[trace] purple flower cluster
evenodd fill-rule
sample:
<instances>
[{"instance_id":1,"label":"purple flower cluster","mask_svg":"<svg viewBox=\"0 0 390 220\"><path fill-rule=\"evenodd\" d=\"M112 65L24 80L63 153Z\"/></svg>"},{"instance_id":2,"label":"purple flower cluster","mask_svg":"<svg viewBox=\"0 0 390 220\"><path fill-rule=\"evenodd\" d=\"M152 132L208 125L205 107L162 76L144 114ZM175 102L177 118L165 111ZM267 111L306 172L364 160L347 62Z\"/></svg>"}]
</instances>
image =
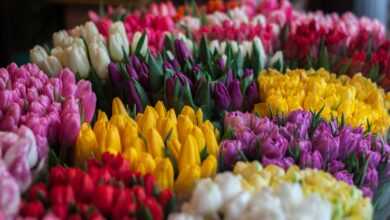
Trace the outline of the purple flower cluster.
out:
<instances>
[{"instance_id":1,"label":"purple flower cluster","mask_svg":"<svg viewBox=\"0 0 390 220\"><path fill-rule=\"evenodd\" d=\"M90 82L82 80L76 83L75 75L69 70L65 69L55 78L50 78L45 74L35 65L29 64L19 67L15 64L11 64L6 68L0 68L0 131L15 131L23 125L28 127L34 132L38 147L38 159L46 158L49 144L59 143L65 147L74 145L79 131L80 125L83 121L91 121L93 117L96 105L96 96L92 90Z\"/></svg>"},{"instance_id":2,"label":"purple flower cluster","mask_svg":"<svg viewBox=\"0 0 390 220\"><path fill-rule=\"evenodd\" d=\"M38 149L33 132L29 128L22 126L14 132L0 132L0 216L7 219L17 213L20 201L20 193L27 189L32 180L32 172L38 168Z\"/></svg>"},{"instance_id":3,"label":"purple flower cluster","mask_svg":"<svg viewBox=\"0 0 390 220\"><path fill-rule=\"evenodd\" d=\"M286 168L294 164L304 167L321 169L331 173L338 179L359 186L367 196L371 196L374 189L378 186L379 178L379 167L384 164L387 164L390 152L390 146L379 136L364 132L362 128L354 128L340 124L336 121L326 122L315 117L314 113L298 110L290 113L286 118L260 118L255 115L250 113L234 112L229 113L225 116L224 123L225 129L232 129L234 136L230 139L224 140L221 144L221 150L225 167L231 168L237 160L259 160L263 165L274 164Z\"/></svg>"}]
</instances>

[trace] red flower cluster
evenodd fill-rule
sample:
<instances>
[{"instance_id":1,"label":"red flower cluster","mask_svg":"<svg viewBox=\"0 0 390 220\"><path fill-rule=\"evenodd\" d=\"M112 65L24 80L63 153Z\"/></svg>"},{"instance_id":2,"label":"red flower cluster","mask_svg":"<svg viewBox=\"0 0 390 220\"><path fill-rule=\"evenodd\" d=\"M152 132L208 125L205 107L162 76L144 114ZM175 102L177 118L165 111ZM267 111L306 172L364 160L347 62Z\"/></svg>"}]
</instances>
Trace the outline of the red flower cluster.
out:
<instances>
[{"instance_id":1,"label":"red flower cluster","mask_svg":"<svg viewBox=\"0 0 390 220\"><path fill-rule=\"evenodd\" d=\"M171 191L168 188L161 191L156 187L154 176L150 175L141 176L140 174L130 171L128 162L120 156L114 156L107 153L102 156L102 161L93 160L89 160L86 172L78 168L67 168L60 166L51 168L48 180L48 184L41 182L35 184L28 190L21 207L20 214L21 217L33 217L39 219L49 214L54 215L60 219L125 219L149 219L160 220L164 219L173 207L175 199Z\"/></svg>"}]
</instances>

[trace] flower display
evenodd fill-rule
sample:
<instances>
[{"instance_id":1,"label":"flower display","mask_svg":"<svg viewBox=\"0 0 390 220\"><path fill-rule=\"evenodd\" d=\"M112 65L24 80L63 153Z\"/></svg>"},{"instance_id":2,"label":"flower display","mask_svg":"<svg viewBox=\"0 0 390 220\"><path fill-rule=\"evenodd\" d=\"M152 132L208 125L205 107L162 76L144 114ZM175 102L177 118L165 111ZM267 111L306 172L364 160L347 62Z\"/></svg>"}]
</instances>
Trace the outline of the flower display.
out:
<instances>
[{"instance_id":1,"label":"flower display","mask_svg":"<svg viewBox=\"0 0 390 220\"><path fill-rule=\"evenodd\" d=\"M45 74L35 65L29 64L19 67L15 64L11 64L6 68L0 68L0 131L15 131L20 127L24 125L32 130L36 139L38 158L39 161L46 158L49 145L57 143L64 147L71 147L75 144L80 125L84 121L88 122L92 120L95 111L96 97L91 88L90 82L82 80L77 83L73 73L67 69L62 70L56 78L50 78Z\"/></svg>"},{"instance_id":2,"label":"flower display","mask_svg":"<svg viewBox=\"0 0 390 220\"><path fill-rule=\"evenodd\" d=\"M390 158L390 147L381 136L377 136L364 132L362 128L352 128L342 122L335 120L327 122L320 118L318 113L314 113L297 110L290 113L285 117L267 118L269 117L260 118L253 114L237 112L228 113L225 117L224 128L233 130L233 137L222 141L221 150L226 168L232 168L237 160L259 160L263 165L274 164L286 169L295 164L305 168L321 169L333 174L335 178L360 187L367 196L372 196L374 191L378 186L381 167L386 166Z\"/></svg>"},{"instance_id":3,"label":"flower display","mask_svg":"<svg viewBox=\"0 0 390 220\"><path fill-rule=\"evenodd\" d=\"M48 217L59 219L106 219L104 218L117 219L129 218L163 220L166 215L174 206L174 197L172 193L169 189L161 189L157 187L153 176L149 175L143 175L130 171L130 164L122 157L103 153L101 161L93 160L89 160L85 171L78 168L69 168L58 166L51 168L48 183L42 182L35 183L27 192L23 200L19 213L21 217L39 218Z\"/></svg>"},{"instance_id":4,"label":"flower display","mask_svg":"<svg viewBox=\"0 0 390 220\"><path fill-rule=\"evenodd\" d=\"M163 188L175 189L176 193L185 195L190 191L195 181L202 177L207 177L215 175L217 167L217 161L216 157L219 151L218 147L217 136L213 124L209 121L204 121L202 112L200 109L196 111L188 106L184 107L181 113L177 116L173 109L167 110L162 102L158 102L155 107L147 106L144 112L137 115L135 120L130 118L121 100L115 97L112 107L113 116L109 120L104 112L99 112L98 118L93 127L86 123L83 124L78 137L75 153L75 160L80 164L94 155L98 157L104 152L108 152L114 154L122 154L122 156L131 162L132 169L142 174L151 173L155 174L158 185Z\"/></svg>"},{"instance_id":5,"label":"flower display","mask_svg":"<svg viewBox=\"0 0 390 220\"><path fill-rule=\"evenodd\" d=\"M321 115L329 121L332 117L338 119L343 116L346 123L354 127L362 126L366 128L370 127L372 131L380 133L385 133L390 124L390 120L388 112L387 99L388 95L368 79L359 74L355 75L351 78L344 76L337 77L323 69L306 71L299 69L288 71L284 74L274 70L268 70L259 75L258 79L259 87L259 91L261 102L255 105L255 111L264 117L272 112L277 114L281 113L284 114L297 109L303 109L311 111L321 111Z\"/></svg>"},{"instance_id":6,"label":"flower display","mask_svg":"<svg viewBox=\"0 0 390 220\"><path fill-rule=\"evenodd\" d=\"M217 218L221 215L226 219L325 219L372 219L372 206L369 199L363 197L361 192L356 188L345 183L337 180L325 172L310 169L300 170L296 167L292 167L285 172L282 168L272 165L266 166L264 169L258 162L248 163L238 162L234 169L234 173L228 172L219 174L213 179L207 178L198 182L190 200L182 206L182 212L169 215L169 220L192 219L203 219L207 217L212 217Z\"/></svg>"}]
</instances>

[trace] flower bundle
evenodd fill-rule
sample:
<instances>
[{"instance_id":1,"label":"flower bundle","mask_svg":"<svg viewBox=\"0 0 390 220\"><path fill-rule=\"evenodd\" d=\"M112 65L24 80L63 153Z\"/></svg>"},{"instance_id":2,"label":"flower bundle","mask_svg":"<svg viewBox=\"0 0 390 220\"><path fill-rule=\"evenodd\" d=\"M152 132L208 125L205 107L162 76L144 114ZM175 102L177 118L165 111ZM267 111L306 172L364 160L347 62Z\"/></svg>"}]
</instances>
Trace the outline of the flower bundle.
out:
<instances>
[{"instance_id":1,"label":"flower bundle","mask_svg":"<svg viewBox=\"0 0 390 220\"><path fill-rule=\"evenodd\" d=\"M272 165L266 166L264 169L258 162L248 163L239 162L234 169L234 173L228 172L219 174L213 179L208 178L199 181L195 189L189 202L182 205L182 213L170 214L169 219L174 220L188 219L195 220L207 218L219 219L219 215L226 219L325 219L372 219L372 206L369 199L363 197L361 191L354 187L335 179L330 175L324 172L310 169L300 170L296 166L292 167L285 172L282 168Z\"/></svg>"},{"instance_id":2,"label":"flower bundle","mask_svg":"<svg viewBox=\"0 0 390 220\"><path fill-rule=\"evenodd\" d=\"M113 115L109 121L107 117L103 112L100 112L97 120L92 129L88 124L83 124L76 144L75 159L80 165L88 158L94 155L98 157L105 152L109 152L115 154L121 154L131 162L132 169L143 174L152 173L155 175L158 185L162 188L167 188L174 189L180 195L185 195L192 190L192 186L198 178L212 176L216 173L217 167L217 161L216 157L219 151L216 132L214 127L210 121L203 121L203 114L200 109L196 111L188 106L184 107L181 113L177 117L173 108L167 111L162 102L158 102L155 107L147 106L144 112L137 114L136 120L130 118L122 102L116 98L113 102Z\"/></svg>"},{"instance_id":3,"label":"flower bundle","mask_svg":"<svg viewBox=\"0 0 390 220\"><path fill-rule=\"evenodd\" d=\"M78 168L70 168L59 166L51 168L47 182L37 182L28 190L23 200L19 213L20 217L41 219L46 216L46 218L65 219L147 219L162 220L173 207L175 203L175 199L172 192L168 189L161 189L157 187L153 176L149 175L142 175L131 171L129 163L122 156L115 156L104 153L100 162L94 159L87 162L87 167L85 171Z\"/></svg>"},{"instance_id":4,"label":"flower bundle","mask_svg":"<svg viewBox=\"0 0 390 220\"><path fill-rule=\"evenodd\" d=\"M72 147L76 141L80 126L83 121L90 122L94 114L96 102L96 97L91 88L91 83L83 80L77 82L73 73L67 69L62 70L56 78L50 78L39 69L36 65L28 64L19 67L15 64L11 64L6 68L0 68L0 130L5 131L15 131L23 125L30 128L34 133L38 148L38 160L46 159L49 145L58 143L64 147Z\"/></svg>"},{"instance_id":5,"label":"flower bundle","mask_svg":"<svg viewBox=\"0 0 390 220\"><path fill-rule=\"evenodd\" d=\"M36 171L40 167L38 159L38 149L33 132L29 128L22 126L14 132L0 132L0 193L1 197L6 199L0 199L0 215L7 219L13 217L17 212L20 202L20 193L27 189L31 182L33 177L33 171Z\"/></svg>"},{"instance_id":6,"label":"flower bundle","mask_svg":"<svg viewBox=\"0 0 390 220\"><path fill-rule=\"evenodd\" d=\"M268 70L259 75L258 79L259 87L259 91L261 102L255 105L255 111L262 116L268 115L273 113L280 114L284 114L297 109L302 109L319 112L321 109L321 114L325 119L329 120L333 117L339 119L343 116L345 123L354 127L362 126L367 129L369 126L371 131L384 134L390 125L390 117L388 113L388 107L387 103L388 95L374 83L360 74L356 74L351 78L344 76L336 77L336 75L322 69L316 71L296 69L297 70L289 70L284 74L274 70Z\"/></svg>"},{"instance_id":7,"label":"flower bundle","mask_svg":"<svg viewBox=\"0 0 390 220\"><path fill-rule=\"evenodd\" d=\"M253 114L237 112L228 113L225 117L225 128L232 131L233 137L221 142L221 152L225 168L231 168L237 160L259 160L263 165L275 164L286 169L294 164L304 168L310 168L321 169L332 174L338 179L359 186L367 196L372 196L378 185L380 175L387 170L390 157L390 147L382 138L363 131L362 127L352 128L342 122L335 121L327 122L320 118L318 113L314 113L297 110L290 113L284 118L260 118Z\"/></svg>"}]
</instances>

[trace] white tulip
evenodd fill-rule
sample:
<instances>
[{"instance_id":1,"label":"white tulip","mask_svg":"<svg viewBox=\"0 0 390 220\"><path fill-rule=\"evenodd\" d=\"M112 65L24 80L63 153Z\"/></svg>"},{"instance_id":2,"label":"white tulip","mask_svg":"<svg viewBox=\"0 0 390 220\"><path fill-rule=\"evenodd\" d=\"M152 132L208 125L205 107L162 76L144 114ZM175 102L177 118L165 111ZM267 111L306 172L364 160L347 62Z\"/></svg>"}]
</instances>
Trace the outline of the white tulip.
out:
<instances>
[{"instance_id":1,"label":"white tulip","mask_svg":"<svg viewBox=\"0 0 390 220\"><path fill-rule=\"evenodd\" d=\"M57 76L61 70L62 68L62 66L60 62L57 58L58 57L53 56L49 56L46 60L42 65L42 70L50 76Z\"/></svg>"},{"instance_id":2,"label":"white tulip","mask_svg":"<svg viewBox=\"0 0 390 220\"><path fill-rule=\"evenodd\" d=\"M110 62L110 58L108 52L108 51L104 43L98 39L94 39L96 40L90 41L88 46L89 50L89 53L92 65L100 79L105 80L108 78L108 66Z\"/></svg>"},{"instance_id":3,"label":"white tulip","mask_svg":"<svg viewBox=\"0 0 390 220\"><path fill-rule=\"evenodd\" d=\"M256 16L251 19L252 20L252 24L257 25L264 26L266 23L266 18L264 17L265 16L260 14Z\"/></svg>"},{"instance_id":4,"label":"white tulip","mask_svg":"<svg viewBox=\"0 0 390 220\"><path fill-rule=\"evenodd\" d=\"M241 183L241 177L233 174L229 172L225 172L225 173L218 174L215 178L215 183L218 184L220 190L222 194L223 200L225 202L236 196L238 194L243 190Z\"/></svg>"},{"instance_id":5,"label":"white tulip","mask_svg":"<svg viewBox=\"0 0 390 220\"><path fill-rule=\"evenodd\" d=\"M283 203L282 205L285 211L289 212L294 209L294 207L301 203L303 201L304 197L301 186L298 184L290 184L284 183L279 186L275 191L275 195L279 197Z\"/></svg>"},{"instance_id":6,"label":"white tulip","mask_svg":"<svg viewBox=\"0 0 390 220\"><path fill-rule=\"evenodd\" d=\"M283 65L283 52L281 51L277 51L271 58L269 62L269 66L272 67L274 67L278 62L281 65Z\"/></svg>"},{"instance_id":7,"label":"white tulip","mask_svg":"<svg viewBox=\"0 0 390 220\"><path fill-rule=\"evenodd\" d=\"M314 195L310 195L306 198L299 204L294 209L287 213L288 217L288 220L309 220L313 219L318 220L331 220L332 218L332 205L327 201L323 199L317 194L312 194Z\"/></svg>"},{"instance_id":8,"label":"white tulip","mask_svg":"<svg viewBox=\"0 0 390 220\"><path fill-rule=\"evenodd\" d=\"M198 214L202 215L206 215L215 213L219 210L223 203L221 192L217 184L213 182L210 178L206 178L208 179L203 179L199 181L192 195L192 197L190 203L191 206L193 211Z\"/></svg>"},{"instance_id":9,"label":"white tulip","mask_svg":"<svg viewBox=\"0 0 390 220\"><path fill-rule=\"evenodd\" d=\"M244 41L239 45L242 56L247 56L247 54L250 58L252 54L252 43L248 41Z\"/></svg>"},{"instance_id":10,"label":"white tulip","mask_svg":"<svg viewBox=\"0 0 390 220\"><path fill-rule=\"evenodd\" d=\"M213 53L217 50L218 51L220 46L219 43L219 41L217 40L212 40L209 45L209 50L211 54L215 54Z\"/></svg>"},{"instance_id":11,"label":"white tulip","mask_svg":"<svg viewBox=\"0 0 390 220\"><path fill-rule=\"evenodd\" d=\"M132 52L133 54L136 50L139 42L143 34L140 32L136 32L133 36L131 47ZM145 56L147 52L148 46L148 38L149 37L145 36L145 39L142 45L141 44L140 53L141 55Z\"/></svg>"},{"instance_id":12,"label":"white tulip","mask_svg":"<svg viewBox=\"0 0 390 220\"><path fill-rule=\"evenodd\" d=\"M221 41L218 49L219 54L225 55L225 52L227 43L224 41L222 43Z\"/></svg>"},{"instance_id":13,"label":"white tulip","mask_svg":"<svg viewBox=\"0 0 390 220\"><path fill-rule=\"evenodd\" d=\"M62 65L63 66L69 66L69 64L66 53L66 49L65 51L64 49L60 47L56 47L51 50L51 55L56 57Z\"/></svg>"},{"instance_id":14,"label":"white tulip","mask_svg":"<svg viewBox=\"0 0 390 220\"><path fill-rule=\"evenodd\" d=\"M251 198L251 194L249 192L243 191L242 191L235 197L226 203L225 204L223 208L224 211L223 211L225 219L228 220L234 220L239 218L239 216L241 216L243 211L246 207Z\"/></svg>"},{"instance_id":15,"label":"white tulip","mask_svg":"<svg viewBox=\"0 0 390 220\"><path fill-rule=\"evenodd\" d=\"M243 215L239 219L246 220L256 220L260 219L271 220L285 220L287 219L283 210L281 200L273 195L271 189L266 188L259 192L254 194L245 211L243 211Z\"/></svg>"},{"instance_id":16,"label":"white tulip","mask_svg":"<svg viewBox=\"0 0 390 220\"><path fill-rule=\"evenodd\" d=\"M122 22L116 22L111 25L109 32L109 50L112 58L116 61L120 61L124 59L124 57L128 56L129 52L129 44L125 28Z\"/></svg>"},{"instance_id":17,"label":"white tulip","mask_svg":"<svg viewBox=\"0 0 390 220\"><path fill-rule=\"evenodd\" d=\"M261 64L261 66L263 69L267 60L265 59L267 59L263 44L260 38L259 37L255 37L253 40L254 48L252 49L257 50L257 52L260 56ZM254 54L254 51L253 52Z\"/></svg>"},{"instance_id":18,"label":"white tulip","mask_svg":"<svg viewBox=\"0 0 390 220\"><path fill-rule=\"evenodd\" d=\"M89 43L91 40L92 42L94 37L95 38L97 36L101 36L96 26L92 21L87 21L83 27L82 26L81 32L81 36Z\"/></svg>"},{"instance_id":19,"label":"white tulip","mask_svg":"<svg viewBox=\"0 0 390 220\"><path fill-rule=\"evenodd\" d=\"M37 64L40 68L41 66L41 64L47 59L48 55L45 49L42 47L38 45L37 45L32 49L30 51L30 59L32 63Z\"/></svg>"},{"instance_id":20,"label":"white tulip","mask_svg":"<svg viewBox=\"0 0 390 220\"><path fill-rule=\"evenodd\" d=\"M84 42L80 39L77 39L70 47L66 48L66 53L67 61L69 66L68 67L75 73L79 74L82 77L80 78L84 78L88 77L90 70L90 66Z\"/></svg>"},{"instance_id":21,"label":"white tulip","mask_svg":"<svg viewBox=\"0 0 390 220\"><path fill-rule=\"evenodd\" d=\"M181 27L186 28L191 31L194 31L200 29L201 24L200 19L196 17L186 16L185 16L178 22L178 26Z\"/></svg>"},{"instance_id":22,"label":"white tulip","mask_svg":"<svg viewBox=\"0 0 390 220\"><path fill-rule=\"evenodd\" d=\"M229 41L229 43L232 49L233 53L237 53L239 49L239 46L237 42L235 41Z\"/></svg>"},{"instance_id":23,"label":"white tulip","mask_svg":"<svg viewBox=\"0 0 390 220\"><path fill-rule=\"evenodd\" d=\"M65 48L71 45L74 39L70 36L68 34L65 30L61 30L63 31L60 31L53 33L53 43L54 47L60 47Z\"/></svg>"},{"instance_id":24,"label":"white tulip","mask_svg":"<svg viewBox=\"0 0 390 220\"><path fill-rule=\"evenodd\" d=\"M169 215L168 220L203 220L203 218L199 216L194 215L187 213L173 213Z\"/></svg>"}]
</instances>

